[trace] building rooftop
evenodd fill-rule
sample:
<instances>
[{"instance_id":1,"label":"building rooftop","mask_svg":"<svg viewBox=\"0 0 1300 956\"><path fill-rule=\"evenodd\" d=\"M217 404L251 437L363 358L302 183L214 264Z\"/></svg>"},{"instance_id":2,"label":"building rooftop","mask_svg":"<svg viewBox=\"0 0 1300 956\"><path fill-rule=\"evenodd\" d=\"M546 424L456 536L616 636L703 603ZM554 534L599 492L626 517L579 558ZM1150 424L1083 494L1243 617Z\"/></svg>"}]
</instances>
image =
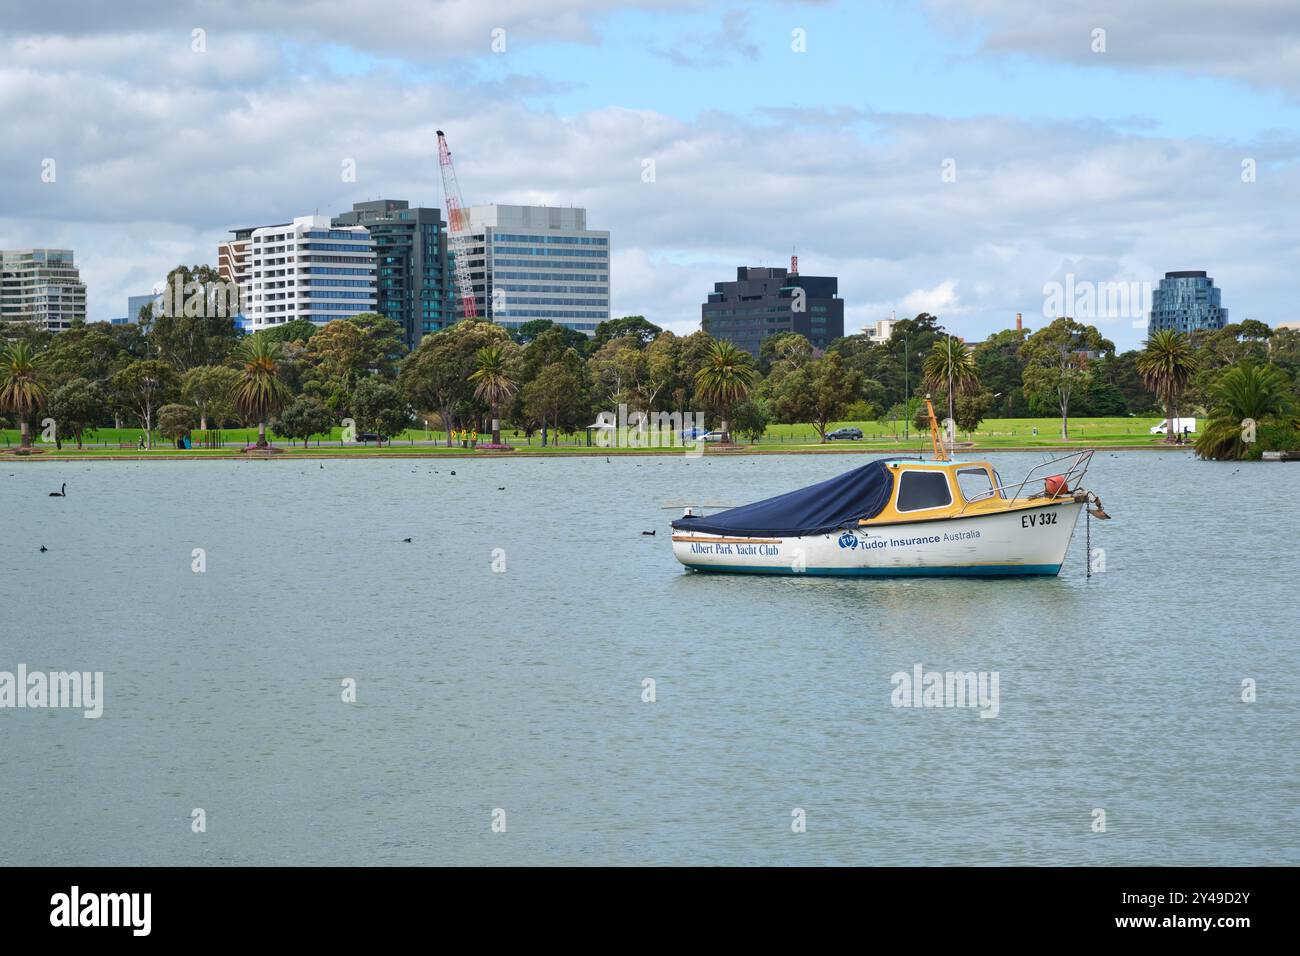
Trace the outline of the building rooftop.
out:
<instances>
[{"instance_id":1,"label":"building rooftop","mask_svg":"<svg viewBox=\"0 0 1300 956\"><path fill-rule=\"evenodd\" d=\"M469 205L466 209L472 229L487 226L498 228L550 229L558 230L587 231L587 211L584 207L504 204Z\"/></svg>"}]
</instances>

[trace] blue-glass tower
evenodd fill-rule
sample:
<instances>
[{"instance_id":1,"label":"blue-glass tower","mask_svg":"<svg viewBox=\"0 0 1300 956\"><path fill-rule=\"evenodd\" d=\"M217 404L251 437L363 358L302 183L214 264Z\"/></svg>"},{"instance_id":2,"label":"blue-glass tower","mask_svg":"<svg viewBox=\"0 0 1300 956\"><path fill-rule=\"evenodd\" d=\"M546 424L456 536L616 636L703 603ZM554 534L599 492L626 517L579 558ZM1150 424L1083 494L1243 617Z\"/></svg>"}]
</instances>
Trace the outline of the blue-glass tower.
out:
<instances>
[{"instance_id":1,"label":"blue-glass tower","mask_svg":"<svg viewBox=\"0 0 1300 956\"><path fill-rule=\"evenodd\" d=\"M1220 291L1205 271L1177 271L1167 272L1153 293L1148 335L1164 328L1183 333L1223 328L1228 322L1228 310L1221 306Z\"/></svg>"}]
</instances>

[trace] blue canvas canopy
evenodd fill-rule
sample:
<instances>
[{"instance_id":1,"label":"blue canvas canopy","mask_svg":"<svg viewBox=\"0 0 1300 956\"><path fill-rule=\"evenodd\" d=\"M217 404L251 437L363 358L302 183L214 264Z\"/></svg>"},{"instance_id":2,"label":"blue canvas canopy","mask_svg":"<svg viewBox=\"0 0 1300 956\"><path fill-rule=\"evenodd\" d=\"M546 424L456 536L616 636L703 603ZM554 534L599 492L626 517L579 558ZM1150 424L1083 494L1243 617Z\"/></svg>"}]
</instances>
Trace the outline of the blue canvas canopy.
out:
<instances>
[{"instance_id":1,"label":"blue canvas canopy","mask_svg":"<svg viewBox=\"0 0 1300 956\"><path fill-rule=\"evenodd\" d=\"M887 459L878 459L861 467L817 484L708 516L680 518L671 523L675 530L734 536L741 535L798 536L828 533L880 513L890 499L893 477L886 465Z\"/></svg>"}]
</instances>

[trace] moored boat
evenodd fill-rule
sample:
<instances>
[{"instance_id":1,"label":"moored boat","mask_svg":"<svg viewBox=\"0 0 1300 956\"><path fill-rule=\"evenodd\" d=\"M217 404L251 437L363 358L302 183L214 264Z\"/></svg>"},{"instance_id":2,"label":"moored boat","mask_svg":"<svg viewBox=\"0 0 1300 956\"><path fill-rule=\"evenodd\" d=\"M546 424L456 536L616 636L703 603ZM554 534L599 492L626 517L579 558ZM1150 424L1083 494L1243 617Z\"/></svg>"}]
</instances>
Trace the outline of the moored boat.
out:
<instances>
[{"instance_id":1,"label":"moored boat","mask_svg":"<svg viewBox=\"0 0 1300 956\"><path fill-rule=\"evenodd\" d=\"M995 576L1059 574L1080 512L1087 506L1095 517L1107 518L1096 496L1080 485L1094 452L1085 450L1036 465L1017 486L1004 484L988 461L950 461L936 440L935 459L883 458L819 484L711 515L687 513L672 523L674 556L687 568L708 572L853 576L947 575Z\"/></svg>"}]
</instances>

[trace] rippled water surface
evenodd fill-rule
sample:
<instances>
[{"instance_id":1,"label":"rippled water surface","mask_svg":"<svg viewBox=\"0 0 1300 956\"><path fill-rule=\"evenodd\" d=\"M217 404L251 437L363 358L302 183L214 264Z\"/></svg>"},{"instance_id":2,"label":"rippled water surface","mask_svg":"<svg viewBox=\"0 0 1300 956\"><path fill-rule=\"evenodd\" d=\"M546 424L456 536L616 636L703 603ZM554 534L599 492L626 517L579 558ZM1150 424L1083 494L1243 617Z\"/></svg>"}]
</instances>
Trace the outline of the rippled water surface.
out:
<instances>
[{"instance_id":1,"label":"rippled water surface","mask_svg":"<svg viewBox=\"0 0 1300 956\"><path fill-rule=\"evenodd\" d=\"M477 460L0 463L0 670L103 670L106 702L98 721L70 711L0 709L0 864L504 863L1201 864L1300 863L1297 560L1300 466L1206 464L1177 453L1100 453L1088 479L1116 520L1091 524L1107 570L1085 580L1083 520L1060 578L1019 580L748 578L685 573L670 554L667 499L745 502L820 480L861 462L846 456ZM920 663L927 669L999 672L1000 713L992 720L971 709L895 709L890 675ZM1003 453L993 461L1008 479L1041 457ZM191 832L192 809L206 810L207 832ZM807 833L792 833L792 809L806 811ZM356 703L341 701L343 679L356 679ZM193 548L206 551L206 573L192 572ZM493 809L505 809L506 833L491 831ZM1257 681L1257 701L1241 701L1244 679ZM654 678L657 701L642 702L643 679ZM1094 808L1105 809L1106 833L1093 833ZM504 552L505 573L492 571L494 548ZM66 480L66 499L46 497Z\"/></svg>"}]
</instances>

